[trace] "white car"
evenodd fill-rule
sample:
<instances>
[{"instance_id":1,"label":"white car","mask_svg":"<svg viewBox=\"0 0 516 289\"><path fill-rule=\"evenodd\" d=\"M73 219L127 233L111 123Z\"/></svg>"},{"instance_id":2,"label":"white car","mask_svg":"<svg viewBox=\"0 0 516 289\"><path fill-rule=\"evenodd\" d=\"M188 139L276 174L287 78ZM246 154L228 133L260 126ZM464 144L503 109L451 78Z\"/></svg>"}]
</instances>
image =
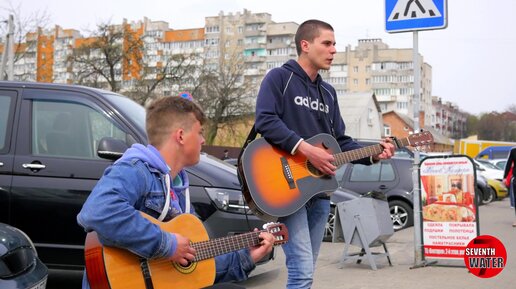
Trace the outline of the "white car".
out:
<instances>
[{"instance_id":1,"label":"white car","mask_svg":"<svg viewBox=\"0 0 516 289\"><path fill-rule=\"evenodd\" d=\"M504 171L493 164L492 163L474 159L474 162L478 173L479 173L488 179L495 179L501 181L503 178Z\"/></svg>"},{"instance_id":2,"label":"white car","mask_svg":"<svg viewBox=\"0 0 516 289\"><path fill-rule=\"evenodd\" d=\"M507 159L486 159L488 160L483 160L481 161L486 161L494 165L502 170L506 169L505 168L506 162L507 164Z\"/></svg>"}]
</instances>

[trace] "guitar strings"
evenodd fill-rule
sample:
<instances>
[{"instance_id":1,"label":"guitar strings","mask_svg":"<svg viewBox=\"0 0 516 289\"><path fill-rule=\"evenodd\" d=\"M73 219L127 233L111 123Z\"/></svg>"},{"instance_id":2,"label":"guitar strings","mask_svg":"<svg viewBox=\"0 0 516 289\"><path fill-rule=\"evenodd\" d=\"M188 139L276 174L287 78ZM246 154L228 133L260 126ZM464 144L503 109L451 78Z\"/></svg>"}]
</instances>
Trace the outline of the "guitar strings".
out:
<instances>
[{"instance_id":1,"label":"guitar strings","mask_svg":"<svg viewBox=\"0 0 516 289\"><path fill-rule=\"evenodd\" d=\"M232 236L223 237L192 243L192 247L194 247L196 251L196 256L192 262L197 262L212 258L223 254L239 250L240 249L247 248L259 245L260 242L259 233L270 231L275 237L274 245L278 245L286 242L285 236L278 235L270 230L255 231ZM155 264L161 264L174 262L168 259L157 259L155 260L148 260Z\"/></svg>"},{"instance_id":2,"label":"guitar strings","mask_svg":"<svg viewBox=\"0 0 516 289\"><path fill-rule=\"evenodd\" d=\"M352 161L367 157L376 153L381 153L384 147L379 144L377 145L373 145L350 151L333 154L336 160L335 162L338 166L342 164L351 162ZM309 171L311 165L314 170L315 168L312 164L307 161L309 160L303 160L302 162L294 161L288 163L290 168L292 172L304 172L308 167Z\"/></svg>"}]
</instances>

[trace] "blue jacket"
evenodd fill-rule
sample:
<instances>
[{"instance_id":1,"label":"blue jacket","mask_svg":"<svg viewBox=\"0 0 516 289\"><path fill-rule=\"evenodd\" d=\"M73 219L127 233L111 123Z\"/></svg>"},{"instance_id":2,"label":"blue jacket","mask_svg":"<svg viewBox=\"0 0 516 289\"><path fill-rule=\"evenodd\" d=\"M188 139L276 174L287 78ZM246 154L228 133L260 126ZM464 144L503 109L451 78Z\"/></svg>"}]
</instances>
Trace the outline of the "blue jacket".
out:
<instances>
[{"instance_id":1,"label":"blue jacket","mask_svg":"<svg viewBox=\"0 0 516 289\"><path fill-rule=\"evenodd\" d=\"M156 218L161 214L165 203L165 177L170 170L157 149L150 145L146 146L135 144L125 152L123 156L112 165L108 167L84 204L77 217L77 221L87 232L96 231L103 245L121 247L130 251L142 257L150 259L168 257L174 254L177 244L176 236L171 233L163 231L156 225L142 217L139 211L144 212ZM217 274L216 281L245 280L248 274L255 266L247 249L216 257L216 266ZM185 197L184 193L189 184L187 173L182 169L171 185L177 198L171 198L171 203L164 221L168 221L185 210ZM84 277L83 288L90 288ZM194 213L193 206L189 213Z\"/></svg>"},{"instance_id":2,"label":"blue jacket","mask_svg":"<svg viewBox=\"0 0 516 289\"><path fill-rule=\"evenodd\" d=\"M327 133L334 136L343 151L361 148L361 145L345 134L345 125L341 116L335 89L329 84L323 81L319 74L313 83L307 74L295 60L290 60L281 67L273 69L267 74L262 82L257 99L255 124L257 131L271 143L288 152L292 152L297 143L302 139L308 139L320 133ZM356 163L371 164L369 157L353 162Z\"/></svg>"}]
</instances>

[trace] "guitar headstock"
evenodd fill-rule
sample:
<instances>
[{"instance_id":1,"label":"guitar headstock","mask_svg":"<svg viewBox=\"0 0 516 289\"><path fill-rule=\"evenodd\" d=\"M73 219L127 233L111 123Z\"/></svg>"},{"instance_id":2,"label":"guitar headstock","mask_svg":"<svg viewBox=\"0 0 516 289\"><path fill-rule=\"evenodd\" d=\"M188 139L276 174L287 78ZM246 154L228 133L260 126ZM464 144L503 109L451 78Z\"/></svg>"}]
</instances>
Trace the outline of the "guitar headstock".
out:
<instances>
[{"instance_id":1,"label":"guitar headstock","mask_svg":"<svg viewBox=\"0 0 516 289\"><path fill-rule=\"evenodd\" d=\"M275 242L274 240L274 245L280 245L285 243L288 242L289 234L288 236L288 231L287 226L281 223L267 223L263 225L264 230L270 233L274 236Z\"/></svg>"},{"instance_id":2,"label":"guitar headstock","mask_svg":"<svg viewBox=\"0 0 516 289\"><path fill-rule=\"evenodd\" d=\"M416 133L412 134L407 137L410 147L411 146L418 148L428 146L433 143L434 139L431 133L427 131L421 131L420 133Z\"/></svg>"}]
</instances>

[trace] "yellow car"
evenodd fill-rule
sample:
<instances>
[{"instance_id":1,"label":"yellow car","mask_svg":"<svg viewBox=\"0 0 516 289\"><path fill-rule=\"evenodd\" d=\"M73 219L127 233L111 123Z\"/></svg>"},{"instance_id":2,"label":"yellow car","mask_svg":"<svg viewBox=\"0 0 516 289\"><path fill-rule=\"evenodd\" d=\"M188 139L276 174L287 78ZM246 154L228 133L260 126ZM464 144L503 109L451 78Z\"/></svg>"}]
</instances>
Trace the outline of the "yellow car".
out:
<instances>
[{"instance_id":1,"label":"yellow car","mask_svg":"<svg viewBox=\"0 0 516 289\"><path fill-rule=\"evenodd\" d=\"M508 190L506 186L501 181L494 179L486 179L488 180L488 184L496 193L496 197L499 201L500 200L508 196Z\"/></svg>"}]
</instances>

